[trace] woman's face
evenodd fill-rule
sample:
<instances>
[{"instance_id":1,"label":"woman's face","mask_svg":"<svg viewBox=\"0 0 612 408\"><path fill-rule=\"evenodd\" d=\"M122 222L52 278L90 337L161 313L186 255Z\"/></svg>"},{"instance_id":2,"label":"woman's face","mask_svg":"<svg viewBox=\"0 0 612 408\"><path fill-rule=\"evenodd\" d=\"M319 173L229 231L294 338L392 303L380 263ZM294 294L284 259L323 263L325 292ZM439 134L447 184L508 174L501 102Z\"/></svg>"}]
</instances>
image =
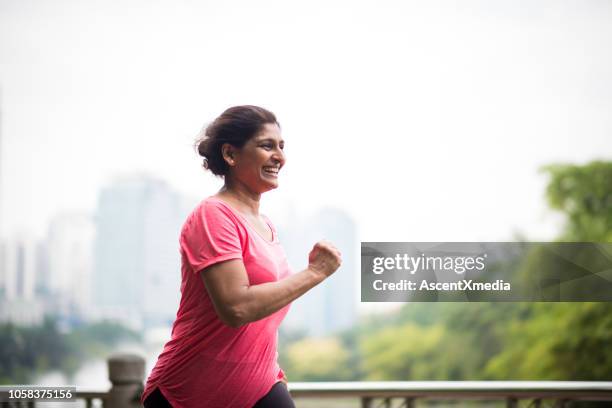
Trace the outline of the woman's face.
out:
<instances>
[{"instance_id":1,"label":"woman's face","mask_svg":"<svg viewBox=\"0 0 612 408\"><path fill-rule=\"evenodd\" d=\"M242 149L230 148L231 156L228 154L230 162L230 173L234 179L248 186L253 192L262 193L278 187L278 173L285 163L286 159L283 151L284 147L284 141L282 138L280 128L275 124L265 124L261 132L246 142Z\"/></svg>"}]
</instances>

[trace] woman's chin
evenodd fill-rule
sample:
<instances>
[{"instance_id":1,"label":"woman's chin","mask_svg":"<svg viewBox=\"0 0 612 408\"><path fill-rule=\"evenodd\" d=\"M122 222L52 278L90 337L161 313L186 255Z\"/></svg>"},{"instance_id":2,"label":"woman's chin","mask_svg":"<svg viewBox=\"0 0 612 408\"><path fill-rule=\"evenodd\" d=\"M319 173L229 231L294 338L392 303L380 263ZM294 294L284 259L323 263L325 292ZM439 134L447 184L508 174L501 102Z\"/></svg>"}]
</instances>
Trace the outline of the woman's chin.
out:
<instances>
[{"instance_id":1,"label":"woman's chin","mask_svg":"<svg viewBox=\"0 0 612 408\"><path fill-rule=\"evenodd\" d=\"M266 188L266 191L278 188L279 185L278 180L277 178L266 177L266 178L262 180L263 182L263 187Z\"/></svg>"},{"instance_id":2,"label":"woman's chin","mask_svg":"<svg viewBox=\"0 0 612 408\"><path fill-rule=\"evenodd\" d=\"M274 189L278 188L278 183L274 183L267 181L263 183L259 183L257 187L252 190L261 194L262 194L268 191L274 190Z\"/></svg>"},{"instance_id":3,"label":"woman's chin","mask_svg":"<svg viewBox=\"0 0 612 408\"><path fill-rule=\"evenodd\" d=\"M267 183L267 191L273 190L279 187L278 181L274 183Z\"/></svg>"},{"instance_id":4,"label":"woman's chin","mask_svg":"<svg viewBox=\"0 0 612 408\"><path fill-rule=\"evenodd\" d=\"M275 184L270 184L267 186L267 190L266 191L274 190L275 189L279 187L278 183L273 183Z\"/></svg>"}]
</instances>

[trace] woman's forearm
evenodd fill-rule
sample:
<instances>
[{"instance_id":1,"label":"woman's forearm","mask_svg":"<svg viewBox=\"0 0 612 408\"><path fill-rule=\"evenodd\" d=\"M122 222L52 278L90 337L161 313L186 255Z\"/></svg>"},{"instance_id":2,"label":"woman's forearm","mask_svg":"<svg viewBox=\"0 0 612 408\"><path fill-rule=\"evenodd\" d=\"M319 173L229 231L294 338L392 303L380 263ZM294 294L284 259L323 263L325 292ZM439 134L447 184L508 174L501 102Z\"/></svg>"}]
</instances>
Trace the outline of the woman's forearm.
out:
<instances>
[{"instance_id":1,"label":"woman's forearm","mask_svg":"<svg viewBox=\"0 0 612 408\"><path fill-rule=\"evenodd\" d=\"M315 245L309 255L308 267L300 272L291 275L279 281L251 285L243 262L238 259L221 262L204 269L200 273L210 297L220 319L229 326L236 327L264 318L276 312L321 282L338 268L341 262L340 253L330 244L322 241Z\"/></svg>"},{"instance_id":2,"label":"woman's forearm","mask_svg":"<svg viewBox=\"0 0 612 408\"><path fill-rule=\"evenodd\" d=\"M272 314L281 309L293 301L324 280L326 276L308 268L279 281L248 286L244 291L239 303L235 308L236 321L241 325L262 319Z\"/></svg>"}]
</instances>

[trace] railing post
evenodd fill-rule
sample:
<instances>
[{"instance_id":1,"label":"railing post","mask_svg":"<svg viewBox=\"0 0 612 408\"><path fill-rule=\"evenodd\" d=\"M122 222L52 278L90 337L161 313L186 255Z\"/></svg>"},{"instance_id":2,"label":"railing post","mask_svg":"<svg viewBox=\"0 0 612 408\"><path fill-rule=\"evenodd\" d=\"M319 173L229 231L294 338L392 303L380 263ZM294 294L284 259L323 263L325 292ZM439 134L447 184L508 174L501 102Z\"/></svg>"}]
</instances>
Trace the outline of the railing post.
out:
<instances>
[{"instance_id":1,"label":"railing post","mask_svg":"<svg viewBox=\"0 0 612 408\"><path fill-rule=\"evenodd\" d=\"M372 400L374 400L370 397L362 397L361 400L361 407L364 408L371 408L372 406Z\"/></svg>"},{"instance_id":2,"label":"railing post","mask_svg":"<svg viewBox=\"0 0 612 408\"><path fill-rule=\"evenodd\" d=\"M120 354L110 357L108 361L109 378L112 385L104 402L104 408L131 408L142 407L139 400L143 387L145 364L145 360L141 357L137 355L125 354Z\"/></svg>"}]
</instances>

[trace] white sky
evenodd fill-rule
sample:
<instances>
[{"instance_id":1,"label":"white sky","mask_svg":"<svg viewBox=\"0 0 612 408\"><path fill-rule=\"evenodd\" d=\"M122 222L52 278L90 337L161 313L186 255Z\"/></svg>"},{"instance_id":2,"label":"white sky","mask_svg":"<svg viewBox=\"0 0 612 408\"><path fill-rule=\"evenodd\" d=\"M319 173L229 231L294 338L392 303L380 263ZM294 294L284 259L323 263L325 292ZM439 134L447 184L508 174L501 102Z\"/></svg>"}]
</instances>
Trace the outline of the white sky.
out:
<instances>
[{"instance_id":1,"label":"white sky","mask_svg":"<svg viewBox=\"0 0 612 408\"><path fill-rule=\"evenodd\" d=\"M287 202L306 213L326 205L341 207L357 221L361 241L469 241L510 239L517 230L534 239L549 239L557 233L559 219L547 210L544 199L545 178L537 173L540 165L560 161L579 163L612 156L612 3L605 1L353 1L331 2L242 1L220 2L188 1L64 1L0 0L0 100L2 136L2 228L4 235L23 230L42 235L51 216L64 209L95 210L98 190L116 175L141 170L160 177L188 195L202 198L218 189L220 181L202 173L190 144L202 125L232 105L249 103L264 106L276 113L282 125L289 158L279 188L263 204L272 219L280 219Z\"/></svg>"}]
</instances>

